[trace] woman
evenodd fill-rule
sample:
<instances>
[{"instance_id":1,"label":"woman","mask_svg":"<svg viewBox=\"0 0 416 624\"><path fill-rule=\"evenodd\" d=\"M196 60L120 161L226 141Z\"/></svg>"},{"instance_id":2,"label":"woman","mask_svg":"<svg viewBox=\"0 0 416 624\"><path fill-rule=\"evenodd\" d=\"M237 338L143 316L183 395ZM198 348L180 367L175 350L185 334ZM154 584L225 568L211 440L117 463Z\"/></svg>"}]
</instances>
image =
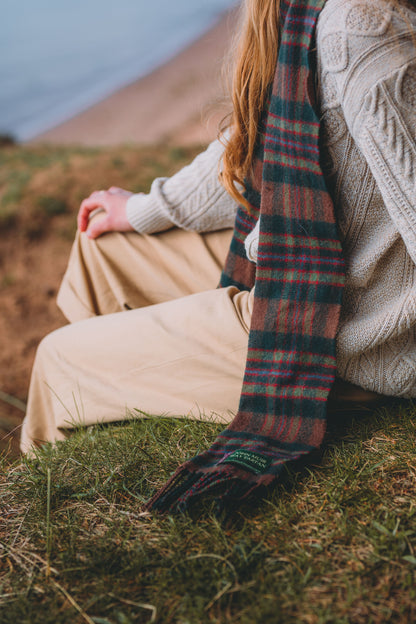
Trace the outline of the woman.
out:
<instances>
[{"instance_id":1,"label":"woman","mask_svg":"<svg viewBox=\"0 0 416 624\"><path fill-rule=\"evenodd\" d=\"M40 344L33 372L27 413L22 432L22 450L27 450L35 443L63 438L63 430L77 423L89 424L128 417L135 407L145 413L220 419L230 425L207 452L186 463L149 505L160 510L185 508L195 496L210 489L234 500L275 479L285 461L296 459L320 444L325 428L325 404L336 373L350 399L370 400L382 395L416 397L416 283L415 148L416 58L415 49L416 11L412 4L377 0L313 0L298 2L270 0L247 0L233 88L233 117L223 143L216 141L188 167L169 180L156 180L149 195L132 195L118 188L95 192L82 203L78 219L79 232L57 302L70 321L78 321L51 334ZM345 286L339 319L344 273L338 235L345 255ZM99 207L104 212L90 220L91 213ZM231 225L236 220L230 251ZM220 288L215 288L225 263ZM333 201L339 234L334 224ZM221 158L221 183L217 174Z\"/></svg>"}]
</instances>

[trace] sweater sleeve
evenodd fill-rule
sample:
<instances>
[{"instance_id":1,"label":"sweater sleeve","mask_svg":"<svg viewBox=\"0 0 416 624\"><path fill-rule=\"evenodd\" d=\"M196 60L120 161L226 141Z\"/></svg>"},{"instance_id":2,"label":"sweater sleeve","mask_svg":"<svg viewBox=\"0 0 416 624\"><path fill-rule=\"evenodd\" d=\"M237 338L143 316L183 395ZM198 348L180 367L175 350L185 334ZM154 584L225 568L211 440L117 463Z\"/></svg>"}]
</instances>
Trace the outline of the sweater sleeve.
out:
<instances>
[{"instance_id":1,"label":"sweater sleeve","mask_svg":"<svg viewBox=\"0 0 416 624\"><path fill-rule=\"evenodd\" d=\"M214 140L206 150L197 156L190 165L186 166L170 178L159 178L155 179L148 194L139 193L130 197L127 203L127 218L134 229L140 233L147 234L159 232L175 226L187 230L202 232L212 231L234 226L237 205L221 184L219 180L219 164L224 148L220 140Z\"/></svg>"},{"instance_id":2,"label":"sweater sleeve","mask_svg":"<svg viewBox=\"0 0 416 624\"><path fill-rule=\"evenodd\" d=\"M416 32L416 13L401 4L400 11L392 9L391 4L385 0L328 0L318 26L318 54L320 58L322 90L325 94L328 107L340 104L350 133L366 160L382 195L387 210L403 240L410 256L416 263L416 52L413 38Z\"/></svg>"}]
</instances>

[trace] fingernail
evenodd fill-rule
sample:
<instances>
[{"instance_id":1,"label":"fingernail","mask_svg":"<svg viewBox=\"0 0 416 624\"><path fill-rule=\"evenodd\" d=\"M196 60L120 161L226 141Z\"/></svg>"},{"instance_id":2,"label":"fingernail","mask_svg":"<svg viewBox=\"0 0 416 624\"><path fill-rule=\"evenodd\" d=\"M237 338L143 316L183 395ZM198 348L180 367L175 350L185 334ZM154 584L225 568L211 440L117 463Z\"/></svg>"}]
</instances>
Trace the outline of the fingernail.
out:
<instances>
[{"instance_id":1,"label":"fingernail","mask_svg":"<svg viewBox=\"0 0 416 624\"><path fill-rule=\"evenodd\" d=\"M88 231L87 229L86 234L89 238L92 238L92 232L89 230Z\"/></svg>"}]
</instances>

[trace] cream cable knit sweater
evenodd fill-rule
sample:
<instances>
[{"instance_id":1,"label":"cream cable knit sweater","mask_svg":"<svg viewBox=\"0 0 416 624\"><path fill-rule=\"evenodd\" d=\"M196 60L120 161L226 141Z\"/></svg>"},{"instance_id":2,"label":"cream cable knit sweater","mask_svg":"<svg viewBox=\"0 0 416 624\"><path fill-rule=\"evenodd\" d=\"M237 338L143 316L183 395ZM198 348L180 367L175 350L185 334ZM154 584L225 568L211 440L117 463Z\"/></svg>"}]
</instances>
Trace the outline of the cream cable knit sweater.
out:
<instances>
[{"instance_id":1,"label":"cream cable knit sweater","mask_svg":"<svg viewBox=\"0 0 416 624\"><path fill-rule=\"evenodd\" d=\"M398 12L388 0L328 0L319 18L317 32L318 76L323 135L322 139L323 167L335 205L347 265L346 286L337 344L338 374L344 379L369 390L389 395L416 397L416 60L416 48L409 29L416 33L416 11L403 5ZM156 180L149 195L132 196L128 204L128 215L131 223L138 231L149 233L176 226L199 231L206 231L232 226L237 206L218 183L217 169L222 147L217 140L188 167L169 179ZM258 233L257 226L246 239L248 258L256 260Z\"/></svg>"}]
</instances>

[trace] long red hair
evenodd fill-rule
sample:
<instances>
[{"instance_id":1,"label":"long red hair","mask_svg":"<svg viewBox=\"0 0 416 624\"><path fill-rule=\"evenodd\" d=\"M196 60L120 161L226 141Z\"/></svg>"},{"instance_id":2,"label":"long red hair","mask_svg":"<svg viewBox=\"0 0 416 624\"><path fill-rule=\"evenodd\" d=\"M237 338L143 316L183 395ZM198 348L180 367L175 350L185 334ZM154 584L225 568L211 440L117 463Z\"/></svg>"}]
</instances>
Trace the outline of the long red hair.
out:
<instances>
[{"instance_id":1,"label":"long red hair","mask_svg":"<svg viewBox=\"0 0 416 624\"><path fill-rule=\"evenodd\" d=\"M244 186L244 179L250 179L253 154L262 113L274 75L279 45L279 18L280 0L242 0L240 26L237 30L237 37L233 47L234 67L231 89L232 111L229 125L231 137L225 141L225 150L222 163L221 182L229 193L239 203L248 205L235 184ZM393 0L394 9L401 13L400 5L406 5L406 0ZM412 7L416 7L416 0L407 0ZM415 35L409 21L409 30Z\"/></svg>"},{"instance_id":2,"label":"long red hair","mask_svg":"<svg viewBox=\"0 0 416 624\"><path fill-rule=\"evenodd\" d=\"M244 179L250 176L254 150L261 116L273 77L276 65L279 42L279 14L280 0L244 0L237 39L234 45L234 69L231 89L232 111L229 127L231 134L226 142L221 177L221 181L229 193L239 202L246 203L235 184L244 185Z\"/></svg>"}]
</instances>

